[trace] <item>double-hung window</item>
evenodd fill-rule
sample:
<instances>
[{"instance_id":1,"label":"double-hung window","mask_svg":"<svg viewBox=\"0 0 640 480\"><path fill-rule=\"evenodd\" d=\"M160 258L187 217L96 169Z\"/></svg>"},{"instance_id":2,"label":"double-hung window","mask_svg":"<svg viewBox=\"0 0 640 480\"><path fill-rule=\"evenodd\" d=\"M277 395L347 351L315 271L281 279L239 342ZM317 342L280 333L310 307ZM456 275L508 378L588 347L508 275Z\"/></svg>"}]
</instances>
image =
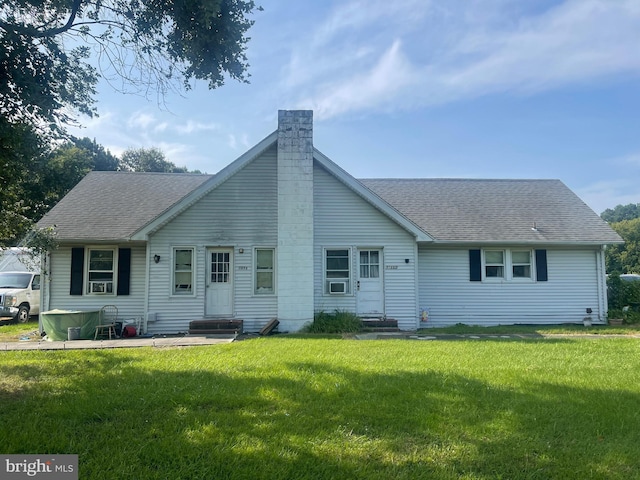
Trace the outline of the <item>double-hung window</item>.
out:
<instances>
[{"instance_id":1,"label":"double-hung window","mask_svg":"<svg viewBox=\"0 0 640 480\"><path fill-rule=\"evenodd\" d=\"M501 250L485 250L484 254L485 260L485 278L504 278L505 274L505 252Z\"/></svg>"},{"instance_id":2,"label":"double-hung window","mask_svg":"<svg viewBox=\"0 0 640 480\"><path fill-rule=\"evenodd\" d=\"M194 249L191 247L175 247L173 250L173 295L192 295L194 291L193 287L194 269Z\"/></svg>"},{"instance_id":3,"label":"double-hung window","mask_svg":"<svg viewBox=\"0 0 640 480\"><path fill-rule=\"evenodd\" d=\"M275 259L275 249L271 248L255 248L255 259L254 263L255 267L255 274L254 293L259 295L266 294L271 294L275 293L274 263Z\"/></svg>"},{"instance_id":4,"label":"double-hung window","mask_svg":"<svg viewBox=\"0 0 640 480\"><path fill-rule=\"evenodd\" d=\"M330 294L346 294L350 293L351 275L350 262L350 251L347 247L342 249L325 249L325 293Z\"/></svg>"},{"instance_id":5,"label":"double-hung window","mask_svg":"<svg viewBox=\"0 0 640 480\"><path fill-rule=\"evenodd\" d=\"M532 250L518 250L512 249L498 250L488 249L483 251L484 257L484 280L503 280L512 281L510 280L532 279L533 266L532 259Z\"/></svg>"},{"instance_id":6,"label":"double-hung window","mask_svg":"<svg viewBox=\"0 0 640 480\"><path fill-rule=\"evenodd\" d=\"M542 282L548 281L547 253L546 249L525 249L521 247L500 249L493 248L469 250L469 280L473 282Z\"/></svg>"},{"instance_id":7,"label":"double-hung window","mask_svg":"<svg viewBox=\"0 0 640 480\"><path fill-rule=\"evenodd\" d=\"M514 249L511 253L512 275L514 279L524 278L525 279L530 279L532 275L532 268L531 251L527 250L518 251Z\"/></svg>"},{"instance_id":8,"label":"double-hung window","mask_svg":"<svg viewBox=\"0 0 640 480\"><path fill-rule=\"evenodd\" d=\"M87 290L89 294L114 295L115 261L115 249L88 249L88 279Z\"/></svg>"}]
</instances>

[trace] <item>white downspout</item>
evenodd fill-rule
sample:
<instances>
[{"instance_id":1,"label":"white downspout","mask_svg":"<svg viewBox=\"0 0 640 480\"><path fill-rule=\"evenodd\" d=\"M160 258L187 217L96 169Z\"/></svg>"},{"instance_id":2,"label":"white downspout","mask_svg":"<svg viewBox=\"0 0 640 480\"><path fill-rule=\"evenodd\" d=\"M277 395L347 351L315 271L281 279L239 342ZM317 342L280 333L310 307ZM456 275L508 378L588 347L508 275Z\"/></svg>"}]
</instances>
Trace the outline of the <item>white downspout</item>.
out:
<instances>
[{"instance_id":1,"label":"white downspout","mask_svg":"<svg viewBox=\"0 0 640 480\"><path fill-rule=\"evenodd\" d=\"M142 328L143 334L147 334L148 323L149 301L150 275L150 245L149 238L147 235L146 239L145 250L145 289L144 306L144 310L142 320Z\"/></svg>"},{"instance_id":2,"label":"white downspout","mask_svg":"<svg viewBox=\"0 0 640 480\"><path fill-rule=\"evenodd\" d=\"M599 287L599 320L606 321L608 310L608 301L606 276L605 253L606 245L602 245L598 253L597 251L597 264L596 264L598 272Z\"/></svg>"}]
</instances>

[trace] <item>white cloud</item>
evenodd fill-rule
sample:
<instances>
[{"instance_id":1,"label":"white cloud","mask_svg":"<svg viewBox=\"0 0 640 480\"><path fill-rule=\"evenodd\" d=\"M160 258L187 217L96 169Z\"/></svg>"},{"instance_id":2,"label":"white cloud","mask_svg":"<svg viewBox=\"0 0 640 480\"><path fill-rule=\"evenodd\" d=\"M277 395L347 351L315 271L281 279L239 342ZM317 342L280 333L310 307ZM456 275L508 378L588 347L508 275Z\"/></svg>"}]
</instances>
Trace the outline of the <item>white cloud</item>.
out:
<instances>
[{"instance_id":1,"label":"white cloud","mask_svg":"<svg viewBox=\"0 0 640 480\"><path fill-rule=\"evenodd\" d=\"M629 166L636 167L640 168L640 152L635 152L626 155L609 160L608 163L615 165Z\"/></svg>"},{"instance_id":2,"label":"white cloud","mask_svg":"<svg viewBox=\"0 0 640 480\"><path fill-rule=\"evenodd\" d=\"M636 53L640 40L640 3L635 0L567 0L542 11L532 11L530 4L514 4L497 0L470 2L453 1L434 5L412 0L392 2L353 0L339 5L310 35L310 40L298 42L306 49L294 47L282 83L282 89L301 98L298 104L316 109L321 118L356 112L395 108L415 108L503 92L529 94L573 84L586 84L604 78L619 78L625 75L640 75L640 56Z\"/></svg>"},{"instance_id":3,"label":"white cloud","mask_svg":"<svg viewBox=\"0 0 640 480\"><path fill-rule=\"evenodd\" d=\"M244 150L244 149L248 149L251 145L250 146L249 136L245 133L239 135L232 133L227 133L227 143L228 147L232 150L236 150L240 148Z\"/></svg>"},{"instance_id":4,"label":"white cloud","mask_svg":"<svg viewBox=\"0 0 640 480\"><path fill-rule=\"evenodd\" d=\"M127 122L127 126L134 128L146 129L157 121L154 115L138 111L131 115Z\"/></svg>"},{"instance_id":5,"label":"white cloud","mask_svg":"<svg viewBox=\"0 0 640 480\"><path fill-rule=\"evenodd\" d=\"M178 124L174 125L174 129L181 134L190 134L205 131L214 131L220 129L219 125L212 123L206 123L198 122L193 120L189 120L183 124Z\"/></svg>"},{"instance_id":6,"label":"white cloud","mask_svg":"<svg viewBox=\"0 0 640 480\"><path fill-rule=\"evenodd\" d=\"M392 27L396 32L410 30L430 9L430 2L426 0L398 0L391 2L387 0L351 0L353 1L340 3L338 7L333 10L325 22L314 32L312 45L316 47L323 47L337 37L343 37L359 30L366 29L373 25L381 23L385 24L387 29Z\"/></svg>"},{"instance_id":7,"label":"white cloud","mask_svg":"<svg viewBox=\"0 0 640 480\"><path fill-rule=\"evenodd\" d=\"M640 203L640 186L635 179L623 178L611 180L600 181L575 190L578 196L597 213L599 214L608 208L614 208L618 205L624 205L632 203Z\"/></svg>"},{"instance_id":8,"label":"white cloud","mask_svg":"<svg viewBox=\"0 0 640 480\"><path fill-rule=\"evenodd\" d=\"M312 108L317 119L332 117L345 112L365 109L371 106L380 106L388 103L389 97L413 82L414 74L411 66L403 55L400 41L395 41L387 51L381 56L376 64L369 70L344 81L331 83L324 85L314 98L305 99L300 102L303 107Z\"/></svg>"},{"instance_id":9,"label":"white cloud","mask_svg":"<svg viewBox=\"0 0 640 480\"><path fill-rule=\"evenodd\" d=\"M476 56L478 60L457 64L446 77L450 86L471 94L510 89L529 91L543 90L575 82L587 82L595 77L632 72L640 73L640 60L635 47L640 39L640 13L631 2L617 2L593 0L581 0L567 2L537 17L521 20L513 30L482 32L470 32L457 47L459 53Z\"/></svg>"}]
</instances>

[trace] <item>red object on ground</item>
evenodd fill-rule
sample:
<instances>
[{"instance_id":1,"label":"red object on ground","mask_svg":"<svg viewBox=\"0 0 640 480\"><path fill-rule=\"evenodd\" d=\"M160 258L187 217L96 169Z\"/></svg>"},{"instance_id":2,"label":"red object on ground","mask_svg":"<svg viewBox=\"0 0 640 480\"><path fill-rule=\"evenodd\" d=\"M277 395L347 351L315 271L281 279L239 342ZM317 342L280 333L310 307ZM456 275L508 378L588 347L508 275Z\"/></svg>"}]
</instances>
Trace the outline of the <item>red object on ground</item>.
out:
<instances>
[{"instance_id":1,"label":"red object on ground","mask_svg":"<svg viewBox=\"0 0 640 480\"><path fill-rule=\"evenodd\" d=\"M123 329L122 336L126 338L130 337L134 337L136 335L136 331L135 327L131 326L125 326Z\"/></svg>"}]
</instances>

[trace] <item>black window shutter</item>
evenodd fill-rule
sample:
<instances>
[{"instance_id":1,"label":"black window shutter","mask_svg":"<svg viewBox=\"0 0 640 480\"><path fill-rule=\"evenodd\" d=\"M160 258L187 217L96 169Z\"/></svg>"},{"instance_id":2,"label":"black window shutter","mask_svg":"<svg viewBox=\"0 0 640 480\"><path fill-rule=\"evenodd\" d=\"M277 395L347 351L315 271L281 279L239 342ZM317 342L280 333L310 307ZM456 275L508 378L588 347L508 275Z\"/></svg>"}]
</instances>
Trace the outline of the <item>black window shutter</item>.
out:
<instances>
[{"instance_id":1,"label":"black window shutter","mask_svg":"<svg viewBox=\"0 0 640 480\"><path fill-rule=\"evenodd\" d=\"M120 248L118 255L118 272L117 295L129 295L130 291L130 277L131 255L131 248Z\"/></svg>"},{"instance_id":2,"label":"black window shutter","mask_svg":"<svg viewBox=\"0 0 640 480\"><path fill-rule=\"evenodd\" d=\"M83 282L84 260L84 247L78 247L76 248L72 248L71 255L70 289L70 295L83 295Z\"/></svg>"},{"instance_id":3,"label":"black window shutter","mask_svg":"<svg viewBox=\"0 0 640 480\"><path fill-rule=\"evenodd\" d=\"M535 250L536 268L536 277L537 281L548 281L547 258L547 251L543 249L539 250Z\"/></svg>"},{"instance_id":4,"label":"black window shutter","mask_svg":"<svg viewBox=\"0 0 640 480\"><path fill-rule=\"evenodd\" d=\"M481 281L482 279L481 253L481 250L478 249L469 250L469 255L470 281Z\"/></svg>"}]
</instances>

